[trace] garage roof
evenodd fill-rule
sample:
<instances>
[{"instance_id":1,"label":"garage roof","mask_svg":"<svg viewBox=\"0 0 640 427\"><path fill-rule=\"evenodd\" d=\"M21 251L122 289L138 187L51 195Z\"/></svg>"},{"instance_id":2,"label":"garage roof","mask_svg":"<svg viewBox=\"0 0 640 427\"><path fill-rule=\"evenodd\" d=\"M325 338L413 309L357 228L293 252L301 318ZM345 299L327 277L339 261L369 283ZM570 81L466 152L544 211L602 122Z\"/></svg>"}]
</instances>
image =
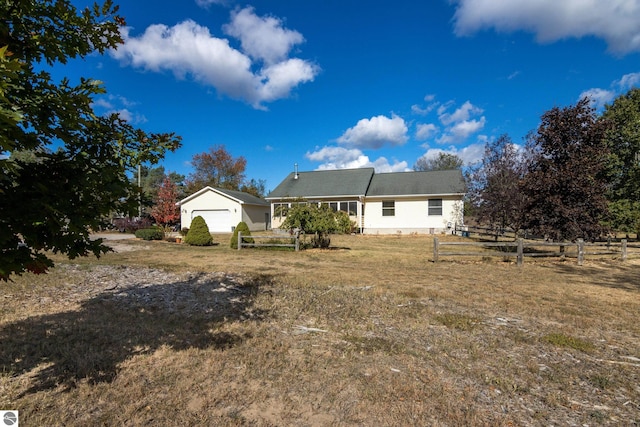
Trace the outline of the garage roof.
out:
<instances>
[{"instance_id":1,"label":"garage roof","mask_svg":"<svg viewBox=\"0 0 640 427\"><path fill-rule=\"evenodd\" d=\"M227 197L233 199L242 204L256 205L261 206L269 206L269 203L263 199L259 198L255 196L244 192L211 187L208 186L178 202L177 205L181 205L195 198L208 191L212 191Z\"/></svg>"}]
</instances>

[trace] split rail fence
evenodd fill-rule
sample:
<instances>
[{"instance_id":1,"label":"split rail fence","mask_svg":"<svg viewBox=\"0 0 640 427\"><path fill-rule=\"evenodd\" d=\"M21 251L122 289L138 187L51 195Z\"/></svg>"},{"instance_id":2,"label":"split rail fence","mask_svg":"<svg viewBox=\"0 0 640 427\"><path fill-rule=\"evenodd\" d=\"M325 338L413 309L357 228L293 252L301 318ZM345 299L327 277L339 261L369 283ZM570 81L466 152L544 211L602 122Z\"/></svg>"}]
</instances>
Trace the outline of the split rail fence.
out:
<instances>
[{"instance_id":1,"label":"split rail fence","mask_svg":"<svg viewBox=\"0 0 640 427\"><path fill-rule=\"evenodd\" d=\"M280 237L272 235L268 236L252 235L246 236L242 236L242 232L238 232L238 250L249 247L285 247L294 248L295 251L299 251L300 245L300 240L299 233L294 233L292 236ZM273 242L261 243L257 243L256 240L262 240L265 239L269 239ZM293 243L281 243L282 240L293 240ZM244 239L253 239L255 242L245 242Z\"/></svg>"},{"instance_id":2,"label":"split rail fence","mask_svg":"<svg viewBox=\"0 0 640 427\"><path fill-rule=\"evenodd\" d=\"M589 243L579 240L575 243L525 242L522 238L512 242L441 242L438 238L434 238L433 262L438 262L441 256L466 256L487 257L491 256L508 257L515 257L517 265L522 265L525 257L576 257L578 265L582 265L586 256L599 255L617 256L623 261L627 260L629 253L640 254L640 251L629 252L631 248L640 248L638 245L629 245L627 240L623 239L620 243ZM441 247L450 247L459 248L466 247L486 249L482 251L475 250L467 251L459 250L455 251L443 251ZM559 247L558 251L550 249Z\"/></svg>"}]
</instances>

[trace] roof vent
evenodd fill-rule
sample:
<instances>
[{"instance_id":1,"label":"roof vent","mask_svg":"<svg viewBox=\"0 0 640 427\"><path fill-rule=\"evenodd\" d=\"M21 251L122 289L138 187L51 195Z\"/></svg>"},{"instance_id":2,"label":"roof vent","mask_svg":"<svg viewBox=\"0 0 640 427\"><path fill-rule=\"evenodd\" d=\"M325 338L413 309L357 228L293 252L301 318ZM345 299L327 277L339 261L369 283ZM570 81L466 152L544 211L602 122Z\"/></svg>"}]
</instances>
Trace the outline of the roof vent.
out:
<instances>
[{"instance_id":1,"label":"roof vent","mask_svg":"<svg viewBox=\"0 0 640 427\"><path fill-rule=\"evenodd\" d=\"M298 165L296 162L294 165L294 178L296 181L299 177L298 170Z\"/></svg>"}]
</instances>

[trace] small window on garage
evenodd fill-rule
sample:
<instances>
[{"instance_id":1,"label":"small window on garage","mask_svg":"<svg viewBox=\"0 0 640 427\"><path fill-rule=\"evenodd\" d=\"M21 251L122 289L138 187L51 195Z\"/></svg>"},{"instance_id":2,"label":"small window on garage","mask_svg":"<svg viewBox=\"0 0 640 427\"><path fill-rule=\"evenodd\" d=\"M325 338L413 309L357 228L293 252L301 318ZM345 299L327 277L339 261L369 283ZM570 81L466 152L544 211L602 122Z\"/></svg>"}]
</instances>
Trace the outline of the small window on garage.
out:
<instances>
[{"instance_id":1,"label":"small window on garage","mask_svg":"<svg viewBox=\"0 0 640 427\"><path fill-rule=\"evenodd\" d=\"M383 201L382 204L382 216L395 216L395 201Z\"/></svg>"},{"instance_id":2,"label":"small window on garage","mask_svg":"<svg viewBox=\"0 0 640 427\"><path fill-rule=\"evenodd\" d=\"M428 204L428 215L431 216L442 216L442 199L429 199Z\"/></svg>"}]
</instances>

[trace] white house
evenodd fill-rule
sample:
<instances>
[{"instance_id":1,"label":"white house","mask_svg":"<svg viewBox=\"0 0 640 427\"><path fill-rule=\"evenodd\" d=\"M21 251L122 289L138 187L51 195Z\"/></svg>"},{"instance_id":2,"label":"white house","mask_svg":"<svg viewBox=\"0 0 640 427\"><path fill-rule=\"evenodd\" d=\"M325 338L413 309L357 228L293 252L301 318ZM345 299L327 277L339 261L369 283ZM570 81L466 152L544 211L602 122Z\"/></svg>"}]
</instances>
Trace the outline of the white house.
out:
<instances>
[{"instance_id":1,"label":"white house","mask_svg":"<svg viewBox=\"0 0 640 427\"><path fill-rule=\"evenodd\" d=\"M292 203L304 198L308 202L326 203L334 210L342 210L348 213L363 234L428 233L438 233L451 231L457 226L463 225L463 198L466 190L461 170L385 173L376 174L373 168L303 172L295 172L287 176L266 198L271 204L272 225L277 228L283 222Z\"/></svg>"},{"instance_id":2,"label":"white house","mask_svg":"<svg viewBox=\"0 0 640 427\"><path fill-rule=\"evenodd\" d=\"M205 187L177 203L180 208L182 228L190 228L192 219L201 215L205 220L211 232L232 232L239 222L245 222L251 231L258 231L270 229L270 204L264 200L244 192L209 187Z\"/></svg>"}]
</instances>

